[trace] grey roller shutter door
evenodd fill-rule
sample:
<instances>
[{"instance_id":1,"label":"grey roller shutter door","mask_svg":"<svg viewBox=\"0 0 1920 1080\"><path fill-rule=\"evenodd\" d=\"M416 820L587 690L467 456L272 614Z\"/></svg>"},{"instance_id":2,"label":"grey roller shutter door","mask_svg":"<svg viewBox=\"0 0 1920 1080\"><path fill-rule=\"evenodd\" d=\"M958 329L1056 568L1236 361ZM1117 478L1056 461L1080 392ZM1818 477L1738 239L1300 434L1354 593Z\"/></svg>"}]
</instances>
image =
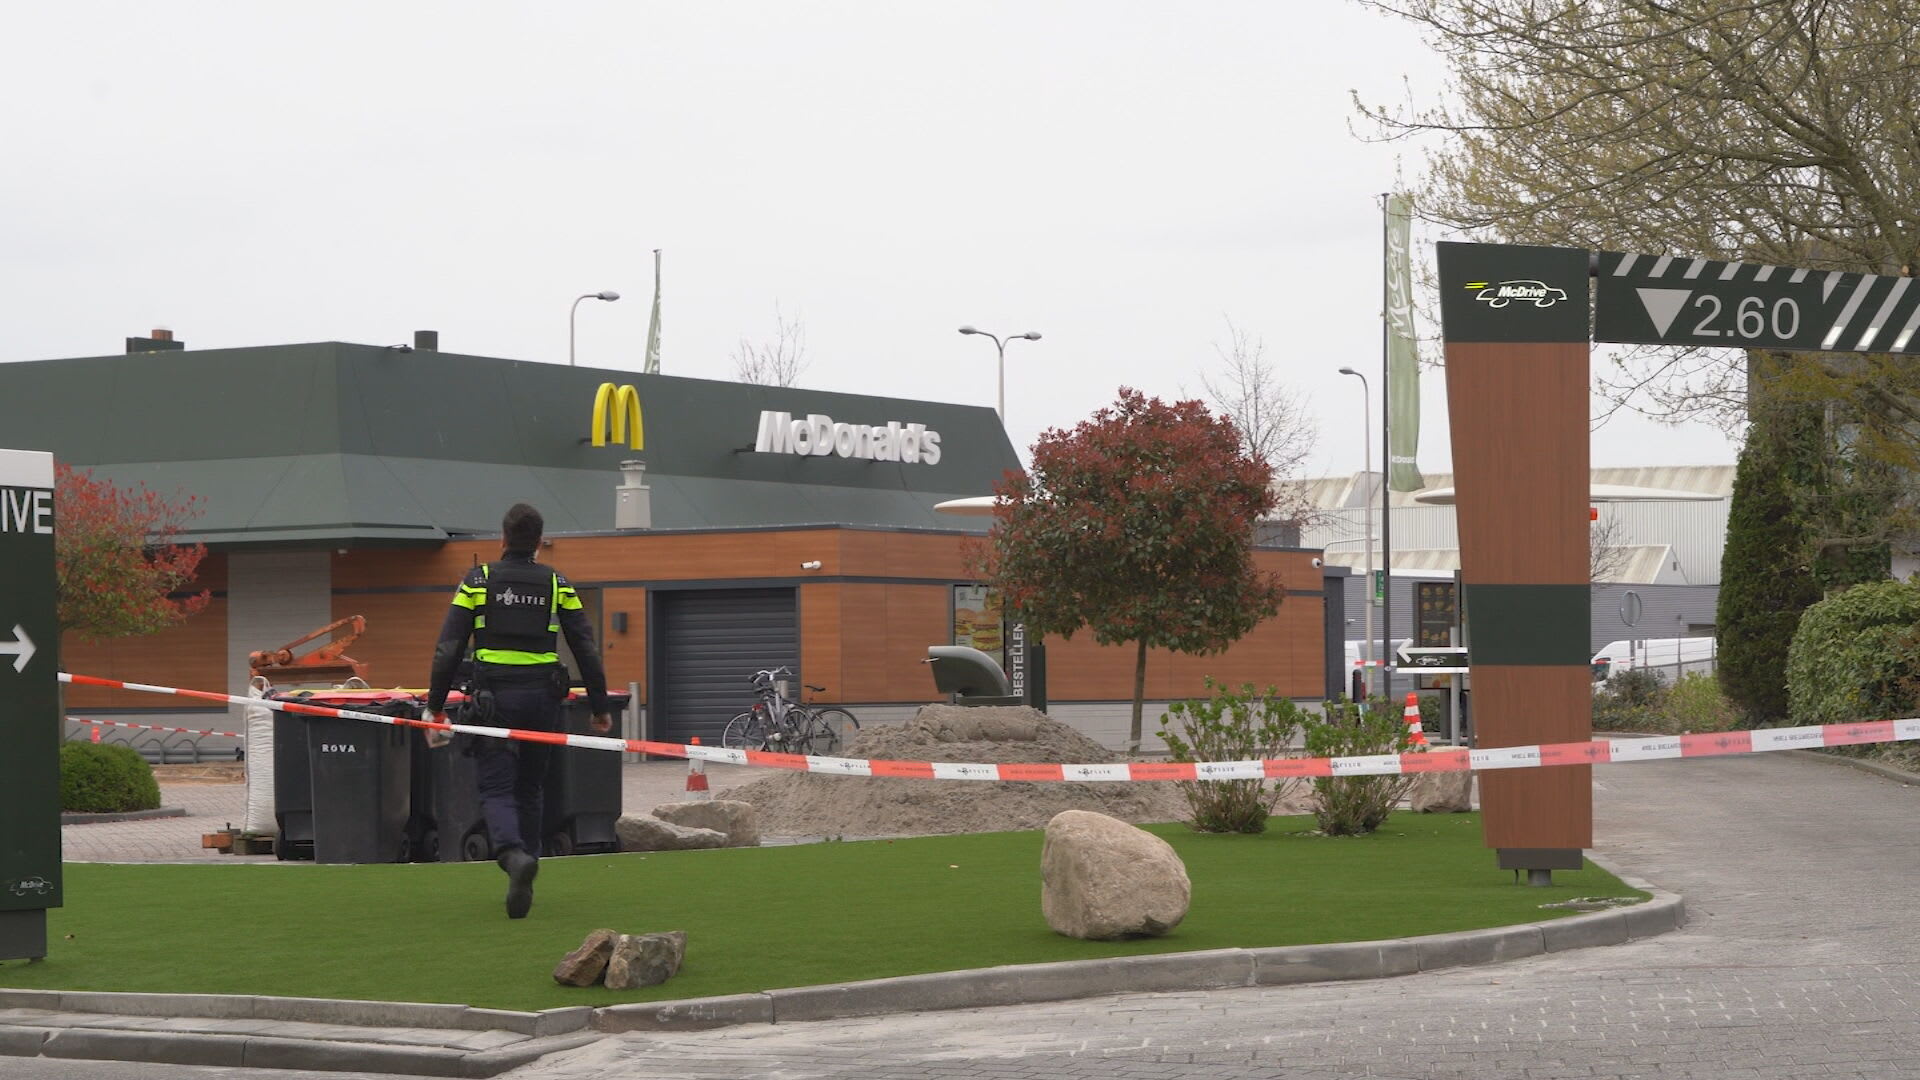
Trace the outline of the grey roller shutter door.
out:
<instances>
[{"instance_id":1,"label":"grey roller shutter door","mask_svg":"<svg viewBox=\"0 0 1920 1080\"><path fill-rule=\"evenodd\" d=\"M754 671L784 666L800 671L796 591L791 588L698 591L663 591L657 594L658 669L653 678L660 739L683 743L698 735L705 744L717 745L726 722L750 706L754 698L748 680Z\"/></svg>"}]
</instances>

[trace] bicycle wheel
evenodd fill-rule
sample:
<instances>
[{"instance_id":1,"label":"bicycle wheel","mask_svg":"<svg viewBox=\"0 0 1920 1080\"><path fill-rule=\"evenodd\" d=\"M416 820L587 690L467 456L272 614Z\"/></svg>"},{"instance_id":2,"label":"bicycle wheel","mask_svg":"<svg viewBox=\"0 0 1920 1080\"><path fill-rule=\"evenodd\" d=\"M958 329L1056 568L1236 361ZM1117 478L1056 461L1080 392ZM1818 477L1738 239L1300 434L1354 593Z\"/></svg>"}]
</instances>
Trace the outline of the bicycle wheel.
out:
<instances>
[{"instance_id":1,"label":"bicycle wheel","mask_svg":"<svg viewBox=\"0 0 1920 1080\"><path fill-rule=\"evenodd\" d=\"M815 755L828 756L838 755L858 734L859 722L850 712L837 706L810 710Z\"/></svg>"},{"instance_id":2,"label":"bicycle wheel","mask_svg":"<svg viewBox=\"0 0 1920 1080\"><path fill-rule=\"evenodd\" d=\"M739 714L730 721L723 730L721 744L723 748L750 750L765 750L770 727L763 713L756 709Z\"/></svg>"}]
</instances>

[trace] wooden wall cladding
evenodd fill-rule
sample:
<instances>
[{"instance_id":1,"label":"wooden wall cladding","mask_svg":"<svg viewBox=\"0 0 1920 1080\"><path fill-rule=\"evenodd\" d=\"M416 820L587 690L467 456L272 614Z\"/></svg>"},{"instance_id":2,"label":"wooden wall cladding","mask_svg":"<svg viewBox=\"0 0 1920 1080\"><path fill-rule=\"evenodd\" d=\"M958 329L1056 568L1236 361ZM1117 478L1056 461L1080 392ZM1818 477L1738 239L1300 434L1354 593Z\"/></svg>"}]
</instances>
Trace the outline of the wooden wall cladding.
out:
<instances>
[{"instance_id":1,"label":"wooden wall cladding","mask_svg":"<svg viewBox=\"0 0 1920 1080\"><path fill-rule=\"evenodd\" d=\"M372 686L424 688L428 685L434 648L450 602L451 588L445 593L416 592L372 595L334 595L331 602L334 619L358 615L365 617L367 626L362 636L346 650L348 655L368 665L368 681Z\"/></svg>"},{"instance_id":2,"label":"wooden wall cladding","mask_svg":"<svg viewBox=\"0 0 1920 1080\"><path fill-rule=\"evenodd\" d=\"M1448 345L1448 402L1455 433L1453 450L1457 484L1456 501L1463 579L1473 584L1586 583L1589 569L1589 514L1588 347L1584 342L1535 344L1481 343Z\"/></svg>"},{"instance_id":3,"label":"wooden wall cladding","mask_svg":"<svg viewBox=\"0 0 1920 1080\"><path fill-rule=\"evenodd\" d=\"M844 665L848 635L844 622L842 598L847 587L833 584L804 585L798 589L801 659L801 676L807 684L827 687L815 700L838 702L863 700L848 696Z\"/></svg>"},{"instance_id":4,"label":"wooden wall cladding","mask_svg":"<svg viewBox=\"0 0 1920 1080\"><path fill-rule=\"evenodd\" d=\"M227 656L227 600L216 596L203 611L172 628L153 635L88 642L69 632L61 637L60 658L62 671L193 689L238 692L228 687ZM198 702L140 692L112 691L81 686L68 686L65 701L68 708L130 708L143 709L196 707Z\"/></svg>"},{"instance_id":5,"label":"wooden wall cladding","mask_svg":"<svg viewBox=\"0 0 1920 1080\"><path fill-rule=\"evenodd\" d=\"M1590 738L1591 681L1587 669L1562 666L1477 666L1473 670L1472 713L1480 747L1492 747L1561 742L1582 742ZM1591 766L1558 766L1550 768L1493 770L1480 774L1485 842L1493 848L1590 848L1593 844Z\"/></svg>"},{"instance_id":6,"label":"wooden wall cladding","mask_svg":"<svg viewBox=\"0 0 1920 1080\"><path fill-rule=\"evenodd\" d=\"M609 687L616 690L626 688L629 683L639 683L642 702L646 700L647 590L641 588L603 589L601 607L603 613L599 633ZM615 632L613 615L617 612L625 612L628 617L626 633Z\"/></svg>"},{"instance_id":7,"label":"wooden wall cladding","mask_svg":"<svg viewBox=\"0 0 1920 1080\"><path fill-rule=\"evenodd\" d=\"M1456 481L1456 508L1472 655L1473 719L1479 747L1492 747L1586 740L1591 737L1591 687L1581 627L1568 621L1585 617L1585 604L1565 602L1585 596L1589 559L1588 347L1582 321L1568 335L1582 340L1553 342L1451 341L1446 345L1447 385ZM1578 849L1592 846L1591 767L1579 766L1488 773L1482 776L1483 834L1486 845L1498 849ZM1488 597L1476 608L1476 592Z\"/></svg>"},{"instance_id":8,"label":"wooden wall cladding","mask_svg":"<svg viewBox=\"0 0 1920 1080\"><path fill-rule=\"evenodd\" d=\"M852 584L839 586L840 688L823 681L829 689L820 699L853 702L925 702L939 700L925 662L927 646L949 643L952 637L950 588L946 586ZM803 615L803 633L810 631Z\"/></svg>"},{"instance_id":9,"label":"wooden wall cladding","mask_svg":"<svg viewBox=\"0 0 1920 1080\"><path fill-rule=\"evenodd\" d=\"M1146 693L1148 700L1166 700L1205 696L1207 675L1234 688L1249 681L1262 690L1271 685L1285 696L1316 700L1324 696L1323 597L1293 596L1283 603L1280 611L1222 653L1196 656L1155 649L1148 651ZM1082 630L1071 639L1047 638L1049 699L1063 701L1130 700L1137 649L1132 645L1104 646L1095 642L1090 631Z\"/></svg>"},{"instance_id":10,"label":"wooden wall cladding","mask_svg":"<svg viewBox=\"0 0 1920 1080\"><path fill-rule=\"evenodd\" d=\"M539 555L585 589L606 581L675 581L765 577L799 580L803 672L807 681L830 688L821 701L922 702L937 698L924 661L926 646L951 641L951 583L967 582L963 535L853 530L804 530L561 538ZM498 557L498 540L453 541L437 549L353 549L333 557L333 617L364 615L369 629L349 652L369 665L372 682L386 686L424 686L453 586L476 561ZM1293 594L1271 618L1222 655L1194 657L1155 651L1148 659L1148 694L1159 699L1200 695L1206 674L1233 683L1274 684L1291 696L1317 699L1323 686L1322 597ZM152 638L88 645L67 639L70 670L201 688L226 685L225 600L183 627ZM1118 700L1131 696L1132 647L1101 647L1084 630L1073 641L1049 640L1049 691L1057 700ZM600 637L611 687L639 682L646 693L646 588L604 588ZM1318 594L1323 582L1309 552L1261 551L1255 561L1294 590ZM78 688L72 698L77 707L164 707L164 699ZM809 574L932 580L930 584L805 582ZM209 556L202 579L225 585L224 558ZM627 633L612 632L612 612L628 613ZM801 563L819 559L820 571L801 571Z\"/></svg>"}]
</instances>

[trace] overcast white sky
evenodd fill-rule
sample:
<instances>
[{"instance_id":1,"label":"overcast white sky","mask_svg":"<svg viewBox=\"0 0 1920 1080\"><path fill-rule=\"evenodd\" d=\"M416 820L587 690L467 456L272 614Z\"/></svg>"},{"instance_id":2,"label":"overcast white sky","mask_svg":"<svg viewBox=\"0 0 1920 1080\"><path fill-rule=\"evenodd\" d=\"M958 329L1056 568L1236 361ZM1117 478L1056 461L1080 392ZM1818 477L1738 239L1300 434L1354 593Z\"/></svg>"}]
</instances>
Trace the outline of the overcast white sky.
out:
<instances>
[{"instance_id":1,"label":"overcast white sky","mask_svg":"<svg viewBox=\"0 0 1920 1080\"><path fill-rule=\"evenodd\" d=\"M37 4L12 11L0 87L0 361L103 354L160 325L200 348L327 340L395 344L428 327L453 351L566 363L568 305L577 294L613 288L625 299L579 309L580 362L636 370L642 365L655 247L665 249L664 371L726 380L737 339L773 335L776 303L807 328L807 387L992 405L996 386L992 343L956 334L959 324L1046 336L1008 348L1008 426L1016 445L1083 418L1125 384L1168 397L1198 391L1228 317L1266 342L1284 374L1324 415L1312 473L1360 467L1359 388L1339 367L1379 370L1380 224L1377 202L1407 149L1366 145L1352 135L1350 89L1380 101L1441 84L1440 66L1407 28L1342 3L631 3L506 4L468 1L442 4ZM1737 451L1715 430L1617 420L1594 434L1595 465L1730 463ZM1422 466L1447 468L1443 386L1436 372L1426 378Z\"/></svg>"}]
</instances>

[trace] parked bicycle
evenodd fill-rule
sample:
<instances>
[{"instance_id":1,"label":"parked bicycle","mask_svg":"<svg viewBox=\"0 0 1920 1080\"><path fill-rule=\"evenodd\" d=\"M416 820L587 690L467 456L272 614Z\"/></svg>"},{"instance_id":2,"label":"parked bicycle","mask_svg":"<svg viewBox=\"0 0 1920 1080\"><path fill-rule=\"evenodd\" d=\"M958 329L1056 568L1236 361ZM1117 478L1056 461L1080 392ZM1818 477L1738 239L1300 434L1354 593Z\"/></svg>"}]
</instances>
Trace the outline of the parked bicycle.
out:
<instances>
[{"instance_id":1,"label":"parked bicycle","mask_svg":"<svg viewBox=\"0 0 1920 1080\"><path fill-rule=\"evenodd\" d=\"M859 722L849 711L838 707L820 707L793 700L790 689L793 671L783 667L756 672L750 680L758 700L750 710L734 717L723 731L721 743L724 748L770 751L818 756L835 756L859 731ZM824 687L808 685L804 689L817 693L825 691Z\"/></svg>"}]
</instances>

